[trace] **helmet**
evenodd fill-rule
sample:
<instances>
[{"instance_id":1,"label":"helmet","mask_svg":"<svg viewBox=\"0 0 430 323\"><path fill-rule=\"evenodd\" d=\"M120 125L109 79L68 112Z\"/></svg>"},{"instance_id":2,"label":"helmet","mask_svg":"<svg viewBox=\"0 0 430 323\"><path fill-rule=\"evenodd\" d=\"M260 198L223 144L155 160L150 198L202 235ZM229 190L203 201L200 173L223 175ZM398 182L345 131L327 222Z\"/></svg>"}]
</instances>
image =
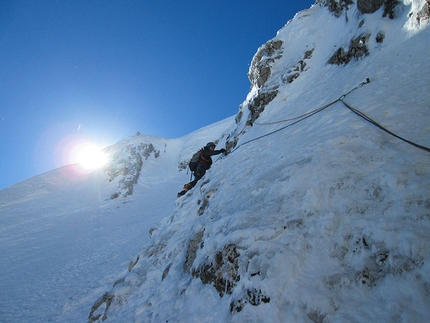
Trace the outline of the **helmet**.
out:
<instances>
[{"instance_id":1,"label":"helmet","mask_svg":"<svg viewBox=\"0 0 430 323\"><path fill-rule=\"evenodd\" d=\"M208 147L214 147L215 149L216 145L214 142L208 142L206 146L206 147L210 148Z\"/></svg>"}]
</instances>

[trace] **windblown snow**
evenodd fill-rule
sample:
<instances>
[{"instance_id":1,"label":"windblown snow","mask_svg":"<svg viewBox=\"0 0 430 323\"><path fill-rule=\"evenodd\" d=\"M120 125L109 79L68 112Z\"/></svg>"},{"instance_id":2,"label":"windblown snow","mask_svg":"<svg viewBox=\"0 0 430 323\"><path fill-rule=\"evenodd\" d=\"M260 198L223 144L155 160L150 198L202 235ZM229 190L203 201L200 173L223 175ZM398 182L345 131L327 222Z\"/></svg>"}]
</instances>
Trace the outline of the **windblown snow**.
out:
<instances>
[{"instance_id":1,"label":"windblown snow","mask_svg":"<svg viewBox=\"0 0 430 323\"><path fill-rule=\"evenodd\" d=\"M427 322L430 315L430 121L429 2L424 0L382 1L348 1L324 0L299 13L280 30L275 37L259 48L250 66L251 89L236 115L198 130L182 138L170 139L137 134L105 149L111 161L103 170L85 172L74 164L27 180L0 191L0 322L384 322ZM192 154L209 141L217 141L217 149L227 147L227 156L215 156L213 166L190 192L178 199L176 195L190 179L185 167ZM398 136L393 136L347 108L341 100Z\"/></svg>"}]
</instances>

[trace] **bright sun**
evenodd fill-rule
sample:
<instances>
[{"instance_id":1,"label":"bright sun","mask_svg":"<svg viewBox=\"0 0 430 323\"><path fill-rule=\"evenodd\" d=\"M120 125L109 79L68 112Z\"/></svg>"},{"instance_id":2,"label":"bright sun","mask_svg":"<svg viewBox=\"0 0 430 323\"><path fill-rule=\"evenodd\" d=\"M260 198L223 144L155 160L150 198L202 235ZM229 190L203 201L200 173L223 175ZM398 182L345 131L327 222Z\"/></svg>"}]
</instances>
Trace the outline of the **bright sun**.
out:
<instances>
[{"instance_id":1,"label":"bright sun","mask_svg":"<svg viewBox=\"0 0 430 323\"><path fill-rule=\"evenodd\" d=\"M106 154L102 151L100 147L90 143L84 143L77 146L76 149L76 160L83 168L88 170L95 169L102 167L107 163L108 159Z\"/></svg>"}]
</instances>

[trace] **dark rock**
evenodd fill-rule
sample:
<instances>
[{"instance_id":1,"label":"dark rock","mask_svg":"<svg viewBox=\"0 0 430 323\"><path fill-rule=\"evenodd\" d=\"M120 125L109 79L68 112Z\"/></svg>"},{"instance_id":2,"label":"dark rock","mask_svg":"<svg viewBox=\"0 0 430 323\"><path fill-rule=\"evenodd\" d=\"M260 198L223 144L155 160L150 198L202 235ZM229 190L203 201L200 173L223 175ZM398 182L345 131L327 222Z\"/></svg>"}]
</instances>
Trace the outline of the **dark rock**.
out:
<instances>
[{"instance_id":1,"label":"dark rock","mask_svg":"<svg viewBox=\"0 0 430 323\"><path fill-rule=\"evenodd\" d=\"M221 251L216 254L213 259L212 262L201 265L199 268L193 269L192 274L193 277L200 278L203 284L212 284L222 298L226 294L232 294L232 290L240 279L238 272L239 267L238 263L238 259L240 255L237 251L235 244L229 244Z\"/></svg>"},{"instance_id":2,"label":"dark rock","mask_svg":"<svg viewBox=\"0 0 430 323\"><path fill-rule=\"evenodd\" d=\"M307 315L310 320L315 323L323 323L325 318L326 314L322 314L318 311L311 311L313 312L309 312Z\"/></svg>"},{"instance_id":3,"label":"dark rock","mask_svg":"<svg viewBox=\"0 0 430 323\"><path fill-rule=\"evenodd\" d=\"M248 107L251 112L249 119L248 118L248 123L252 124L259 116L264 110L267 104L268 104L275 98L279 91L275 90L271 92L266 92L260 93L255 97L249 105Z\"/></svg>"},{"instance_id":4,"label":"dark rock","mask_svg":"<svg viewBox=\"0 0 430 323\"><path fill-rule=\"evenodd\" d=\"M201 243L203 238L204 230L202 230L197 233L194 239L192 239L189 241L186 253L186 259L183 265L184 272L189 273L190 269L193 264L197 254L197 252Z\"/></svg>"},{"instance_id":5,"label":"dark rock","mask_svg":"<svg viewBox=\"0 0 430 323\"><path fill-rule=\"evenodd\" d=\"M369 51L367 46L367 42L370 36L369 34L363 34L356 38L351 40L348 51L347 51L342 47L329 59L328 63L331 64L341 65L342 64L348 64L351 60L355 58L357 60L365 56L369 55Z\"/></svg>"},{"instance_id":6,"label":"dark rock","mask_svg":"<svg viewBox=\"0 0 430 323\"><path fill-rule=\"evenodd\" d=\"M422 20L430 19L430 0L427 0L423 7L417 14L417 20L421 21Z\"/></svg>"},{"instance_id":7,"label":"dark rock","mask_svg":"<svg viewBox=\"0 0 430 323\"><path fill-rule=\"evenodd\" d=\"M283 43L280 39L275 41L270 41L263 45L254 56L254 57L251 63L251 67L248 74L248 77L252 85L256 85L260 89L266 82L271 74L271 69L274 62L278 59L282 57L281 52L281 48Z\"/></svg>"},{"instance_id":8,"label":"dark rock","mask_svg":"<svg viewBox=\"0 0 430 323\"><path fill-rule=\"evenodd\" d=\"M376 37L376 42L378 43L382 43L385 38L385 34L383 32L379 32Z\"/></svg>"},{"instance_id":9,"label":"dark rock","mask_svg":"<svg viewBox=\"0 0 430 323\"><path fill-rule=\"evenodd\" d=\"M379 8L380 9L383 4L385 0L357 0L357 7L360 11L360 12L365 14L372 13L376 12Z\"/></svg>"},{"instance_id":10,"label":"dark rock","mask_svg":"<svg viewBox=\"0 0 430 323\"><path fill-rule=\"evenodd\" d=\"M109 293L105 293L99 300L95 302L91 309L89 316L89 322L93 322L97 321L101 318L102 321L105 321L107 318L107 312L114 298L114 296Z\"/></svg>"},{"instance_id":11,"label":"dark rock","mask_svg":"<svg viewBox=\"0 0 430 323\"><path fill-rule=\"evenodd\" d=\"M287 81L288 83L292 83L294 80L300 76L300 73L295 73L293 74L292 74L287 77Z\"/></svg>"},{"instance_id":12,"label":"dark rock","mask_svg":"<svg viewBox=\"0 0 430 323\"><path fill-rule=\"evenodd\" d=\"M394 11L395 7L399 4L399 0L357 0L357 7L360 11L361 13L366 14L370 14L375 12L381 8L384 4L384 10L383 17L387 16L388 15L390 19L394 19L395 16Z\"/></svg>"},{"instance_id":13,"label":"dark rock","mask_svg":"<svg viewBox=\"0 0 430 323\"><path fill-rule=\"evenodd\" d=\"M244 307L247 303L254 306L258 306L262 303L269 303L270 301L270 297L269 297L264 294L263 294L261 290L253 289L247 289L245 295L241 298L234 301L230 304L230 312L233 314L240 312Z\"/></svg>"},{"instance_id":14,"label":"dark rock","mask_svg":"<svg viewBox=\"0 0 430 323\"><path fill-rule=\"evenodd\" d=\"M340 17L340 16L344 10L348 10L349 6L350 5L354 3L352 0L342 0L338 1L334 0L327 0L325 1L317 1L328 7L328 8L336 17Z\"/></svg>"},{"instance_id":15,"label":"dark rock","mask_svg":"<svg viewBox=\"0 0 430 323\"><path fill-rule=\"evenodd\" d=\"M388 15L390 19L394 19L395 17L395 8L399 3L399 1L397 0L385 0L385 6L384 10L383 17L385 17Z\"/></svg>"}]
</instances>

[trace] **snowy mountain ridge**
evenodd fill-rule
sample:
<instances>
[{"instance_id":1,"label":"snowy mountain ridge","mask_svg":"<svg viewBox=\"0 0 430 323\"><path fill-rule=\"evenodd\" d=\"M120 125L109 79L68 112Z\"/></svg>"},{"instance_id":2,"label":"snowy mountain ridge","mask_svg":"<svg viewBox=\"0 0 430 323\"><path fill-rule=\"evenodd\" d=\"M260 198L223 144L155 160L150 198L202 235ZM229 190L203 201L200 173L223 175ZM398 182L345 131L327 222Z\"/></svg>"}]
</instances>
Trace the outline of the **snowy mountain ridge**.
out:
<instances>
[{"instance_id":1,"label":"snowy mountain ridge","mask_svg":"<svg viewBox=\"0 0 430 323\"><path fill-rule=\"evenodd\" d=\"M47 322L426 322L430 313L430 154L390 135L354 114L338 98L364 113L398 135L426 147L430 147L429 93L429 1L384 1L374 0L347 1L323 0L296 15L275 37L259 48L251 63L249 73L251 88L237 115L177 139L166 139L138 134L106 149L112 155L112 163L103 171L83 175L72 171L73 166L47 173L0 191L2 276L9 279L0 282L1 321ZM218 148L227 147L228 155L214 159L214 165L194 189L178 200L175 195L189 179L183 168L193 153L209 141L218 141ZM32 271L20 264L29 262Z\"/></svg>"}]
</instances>

